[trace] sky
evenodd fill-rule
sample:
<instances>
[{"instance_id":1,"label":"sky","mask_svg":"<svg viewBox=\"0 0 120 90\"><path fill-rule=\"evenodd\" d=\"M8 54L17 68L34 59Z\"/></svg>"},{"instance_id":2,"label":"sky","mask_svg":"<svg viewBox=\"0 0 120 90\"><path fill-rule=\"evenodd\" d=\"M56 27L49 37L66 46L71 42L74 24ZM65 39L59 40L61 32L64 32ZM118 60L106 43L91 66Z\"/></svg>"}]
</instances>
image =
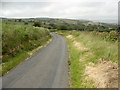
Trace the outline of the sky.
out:
<instances>
[{"instance_id":1,"label":"sky","mask_svg":"<svg viewBox=\"0 0 120 90\"><path fill-rule=\"evenodd\" d=\"M117 23L118 21L118 4L119 0L1 0L0 7L1 7L2 4L2 8L0 10L1 13L2 11L2 15L0 16L11 18L32 18L39 17L56 18L62 18L73 19L88 20L104 22L113 23Z\"/></svg>"}]
</instances>

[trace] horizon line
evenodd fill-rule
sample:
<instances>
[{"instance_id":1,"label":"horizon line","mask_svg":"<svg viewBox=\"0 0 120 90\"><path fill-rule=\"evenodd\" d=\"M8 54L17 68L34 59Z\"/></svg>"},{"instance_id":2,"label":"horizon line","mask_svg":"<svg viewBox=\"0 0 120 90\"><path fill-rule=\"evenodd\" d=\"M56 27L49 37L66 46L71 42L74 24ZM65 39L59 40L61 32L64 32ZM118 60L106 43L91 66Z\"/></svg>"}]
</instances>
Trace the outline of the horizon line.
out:
<instances>
[{"instance_id":1,"label":"horizon line","mask_svg":"<svg viewBox=\"0 0 120 90\"><path fill-rule=\"evenodd\" d=\"M106 22L102 20L101 21L99 20L94 20L86 19L72 18L67 18L63 17L65 18L61 17L52 17L46 16L42 17L38 16L34 17L10 17L0 16L0 18L4 19L2 18L13 19L32 19L43 18L56 19L66 19L77 20L81 20L95 22L104 23L117 24L119 23L117 22L113 22L109 23L111 22ZM110 19L109 18L109 20L110 20ZM118 20L117 19L117 21L118 21Z\"/></svg>"}]
</instances>

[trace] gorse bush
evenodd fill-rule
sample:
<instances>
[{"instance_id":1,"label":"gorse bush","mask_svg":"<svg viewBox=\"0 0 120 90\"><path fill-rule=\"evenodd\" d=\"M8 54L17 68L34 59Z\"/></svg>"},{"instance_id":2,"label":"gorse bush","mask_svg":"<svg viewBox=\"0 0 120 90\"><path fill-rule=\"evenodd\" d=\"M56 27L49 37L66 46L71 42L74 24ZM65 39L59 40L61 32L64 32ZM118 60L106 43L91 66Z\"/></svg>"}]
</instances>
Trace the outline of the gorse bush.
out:
<instances>
[{"instance_id":1,"label":"gorse bush","mask_svg":"<svg viewBox=\"0 0 120 90\"><path fill-rule=\"evenodd\" d=\"M111 31L108 36L109 39L113 41L119 40L118 39L118 33L115 31Z\"/></svg>"},{"instance_id":2,"label":"gorse bush","mask_svg":"<svg viewBox=\"0 0 120 90\"><path fill-rule=\"evenodd\" d=\"M95 31L91 32L91 33L100 37L104 39L104 40L111 41L117 41L118 39L118 35L117 31L112 31L108 33L109 32L98 32Z\"/></svg>"},{"instance_id":3,"label":"gorse bush","mask_svg":"<svg viewBox=\"0 0 120 90\"><path fill-rule=\"evenodd\" d=\"M25 25L15 25L3 24L2 37L2 50L3 58L5 57L3 56L15 55L18 51L23 50L28 51L33 49L39 46L40 45L42 40L48 37L50 37L49 31L47 29L36 27Z\"/></svg>"}]
</instances>

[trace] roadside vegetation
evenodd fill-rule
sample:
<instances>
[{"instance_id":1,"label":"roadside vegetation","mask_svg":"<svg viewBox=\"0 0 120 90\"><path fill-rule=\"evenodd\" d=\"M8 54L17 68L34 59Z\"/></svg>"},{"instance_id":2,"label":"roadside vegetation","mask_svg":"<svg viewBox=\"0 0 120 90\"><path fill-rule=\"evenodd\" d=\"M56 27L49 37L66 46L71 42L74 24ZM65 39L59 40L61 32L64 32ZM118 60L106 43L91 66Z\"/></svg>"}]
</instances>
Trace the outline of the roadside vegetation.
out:
<instances>
[{"instance_id":1,"label":"roadside vegetation","mask_svg":"<svg viewBox=\"0 0 120 90\"><path fill-rule=\"evenodd\" d=\"M21 25L7 24L3 23L2 26L2 75L3 75L16 66L26 59L30 56L29 52L37 48L37 47L45 45L50 38L51 38L50 33L51 32L47 31L49 30L42 27L35 27L31 25Z\"/></svg>"},{"instance_id":2,"label":"roadside vegetation","mask_svg":"<svg viewBox=\"0 0 120 90\"><path fill-rule=\"evenodd\" d=\"M70 74L70 84L71 88L110 88L117 88L118 82L118 43L118 36L117 32L113 31L109 32L111 33L101 32L87 32L69 31L57 31L56 33L65 36L68 44L69 58L68 64L69 62Z\"/></svg>"},{"instance_id":3,"label":"roadside vegetation","mask_svg":"<svg viewBox=\"0 0 120 90\"><path fill-rule=\"evenodd\" d=\"M41 46L45 45L50 39L51 38L50 33L51 32L55 32L65 37L67 41L68 44L69 60L68 62L70 70L70 87L73 88L117 88L118 78L118 47L118 38L117 25L113 24L100 23L96 22L81 20L58 19L46 18L41 18L19 19L9 19L3 18L2 31L2 75L3 75L13 68L32 55L31 53L35 53L36 51L34 50L39 50Z\"/></svg>"}]
</instances>

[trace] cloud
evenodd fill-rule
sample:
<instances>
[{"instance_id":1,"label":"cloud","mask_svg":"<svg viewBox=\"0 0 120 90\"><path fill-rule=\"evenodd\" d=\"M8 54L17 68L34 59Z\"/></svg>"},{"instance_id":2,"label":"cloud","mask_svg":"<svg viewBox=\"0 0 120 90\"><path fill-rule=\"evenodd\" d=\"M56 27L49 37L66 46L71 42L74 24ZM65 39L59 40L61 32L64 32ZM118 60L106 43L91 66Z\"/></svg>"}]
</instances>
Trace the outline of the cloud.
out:
<instances>
[{"instance_id":1,"label":"cloud","mask_svg":"<svg viewBox=\"0 0 120 90\"><path fill-rule=\"evenodd\" d=\"M83 0L85 1L77 0L44 0L44 3L43 0L33 0L29 1L29 0L24 1L10 0L4 0L3 2L2 0L3 11L3 15L6 17L49 17L56 18L54 17L61 18L72 18L81 19L98 20L96 21L105 20L115 20L117 23L118 11L118 0L99 0L101 1L95 0Z\"/></svg>"}]
</instances>

